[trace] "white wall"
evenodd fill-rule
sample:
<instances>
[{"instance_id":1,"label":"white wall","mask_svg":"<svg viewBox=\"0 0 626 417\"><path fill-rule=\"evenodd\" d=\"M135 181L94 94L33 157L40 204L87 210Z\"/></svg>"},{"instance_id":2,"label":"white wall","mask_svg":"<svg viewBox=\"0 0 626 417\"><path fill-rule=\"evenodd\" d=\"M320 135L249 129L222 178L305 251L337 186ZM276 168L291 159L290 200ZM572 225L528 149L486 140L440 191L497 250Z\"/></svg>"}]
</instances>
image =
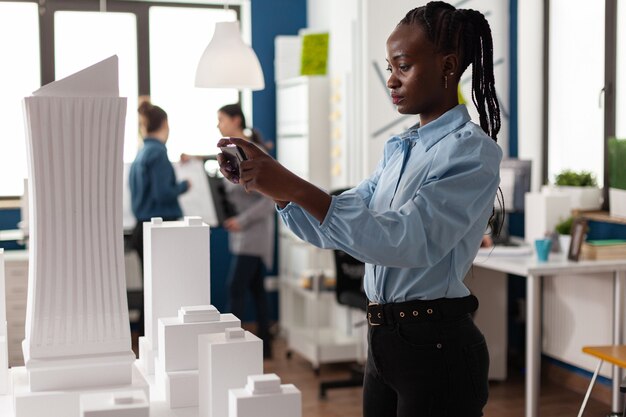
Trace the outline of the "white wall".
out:
<instances>
[{"instance_id":1,"label":"white wall","mask_svg":"<svg viewBox=\"0 0 626 417\"><path fill-rule=\"evenodd\" d=\"M330 18L331 0L307 0L307 27L312 29L321 30L328 30L330 27ZM341 0L335 2L340 3L343 1Z\"/></svg>"},{"instance_id":2,"label":"white wall","mask_svg":"<svg viewBox=\"0 0 626 417\"><path fill-rule=\"evenodd\" d=\"M538 191L542 183L541 164L543 153L542 149L543 129L543 59L544 44L543 29L543 0L525 0L518 2L518 155L520 159L529 159L533 161L532 170L532 191Z\"/></svg>"}]
</instances>

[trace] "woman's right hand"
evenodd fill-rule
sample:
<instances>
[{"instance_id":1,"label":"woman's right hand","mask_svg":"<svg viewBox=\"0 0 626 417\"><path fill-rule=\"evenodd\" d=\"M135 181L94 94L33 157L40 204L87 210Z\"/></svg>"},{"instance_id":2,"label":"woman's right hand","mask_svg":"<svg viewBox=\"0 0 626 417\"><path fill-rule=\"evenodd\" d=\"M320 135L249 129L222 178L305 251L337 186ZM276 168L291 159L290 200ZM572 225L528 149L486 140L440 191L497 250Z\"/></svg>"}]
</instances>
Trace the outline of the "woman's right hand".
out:
<instances>
[{"instance_id":1,"label":"woman's right hand","mask_svg":"<svg viewBox=\"0 0 626 417\"><path fill-rule=\"evenodd\" d=\"M240 138L225 138L218 141L218 148L232 144L240 146L248 159L240 162L238 171L228 163L226 158L221 154L217 155L221 173L231 182L241 184L247 192L256 191L274 200L281 207L285 207L288 202L294 202L306 210L322 223L328 211L332 199L328 194L312 184L302 179L287 169L269 155L252 143Z\"/></svg>"},{"instance_id":2,"label":"woman's right hand","mask_svg":"<svg viewBox=\"0 0 626 417\"><path fill-rule=\"evenodd\" d=\"M225 177L230 181L236 184L241 184L248 192L255 191L265 195L268 197L278 201L290 201L294 190L297 189L299 178L254 144L243 139L237 138L223 138L218 143L218 148L232 144L236 145L242 148L248 160L239 162L239 172L236 172L236 167L232 167L223 154L218 154L217 158L220 165L220 170Z\"/></svg>"}]
</instances>

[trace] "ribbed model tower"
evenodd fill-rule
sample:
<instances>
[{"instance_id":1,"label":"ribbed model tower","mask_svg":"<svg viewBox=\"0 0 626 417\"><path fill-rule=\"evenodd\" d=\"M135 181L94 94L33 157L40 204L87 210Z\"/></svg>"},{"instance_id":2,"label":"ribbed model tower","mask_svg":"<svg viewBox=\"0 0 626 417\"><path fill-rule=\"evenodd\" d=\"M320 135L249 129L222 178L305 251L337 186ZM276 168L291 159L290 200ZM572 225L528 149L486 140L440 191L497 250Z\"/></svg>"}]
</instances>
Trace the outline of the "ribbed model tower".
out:
<instances>
[{"instance_id":1,"label":"ribbed model tower","mask_svg":"<svg viewBox=\"0 0 626 417\"><path fill-rule=\"evenodd\" d=\"M71 76L44 87L24 100L28 143L30 219L30 260L26 331L23 349L31 392L108 385L127 385L131 383L132 354L127 303L123 251L122 216L122 162L126 99L119 97L117 57L112 57Z\"/></svg>"}]
</instances>

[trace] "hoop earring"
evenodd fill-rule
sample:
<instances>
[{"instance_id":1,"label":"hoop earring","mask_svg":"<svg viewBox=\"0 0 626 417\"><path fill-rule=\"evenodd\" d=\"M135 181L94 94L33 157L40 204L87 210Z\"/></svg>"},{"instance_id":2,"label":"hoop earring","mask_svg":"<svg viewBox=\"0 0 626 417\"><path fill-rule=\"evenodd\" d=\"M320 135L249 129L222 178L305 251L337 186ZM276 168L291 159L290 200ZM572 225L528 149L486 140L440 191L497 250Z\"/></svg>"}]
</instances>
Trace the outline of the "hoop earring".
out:
<instances>
[{"instance_id":1,"label":"hoop earring","mask_svg":"<svg viewBox=\"0 0 626 417\"><path fill-rule=\"evenodd\" d=\"M448 76L446 75L444 75L444 88L447 89L448 87Z\"/></svg>"}]
</instances>

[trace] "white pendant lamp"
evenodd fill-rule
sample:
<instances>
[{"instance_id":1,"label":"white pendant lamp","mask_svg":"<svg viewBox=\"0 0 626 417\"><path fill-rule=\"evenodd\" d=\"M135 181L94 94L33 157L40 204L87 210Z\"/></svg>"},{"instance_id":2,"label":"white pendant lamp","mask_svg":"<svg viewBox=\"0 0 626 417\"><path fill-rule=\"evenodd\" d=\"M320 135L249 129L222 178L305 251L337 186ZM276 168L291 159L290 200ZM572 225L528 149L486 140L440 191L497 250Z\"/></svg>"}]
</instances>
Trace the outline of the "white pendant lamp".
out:
<instances>
[{"instance_id":1,"label":"white pendant lamp","mask_svg":"<svg viewBox=\"0 0 626 417\"><path fill-rule=\"evenodd\" d=\"M239 22L218 22L212 39L206 48L197 67L195 83L195 87L214 88L228 88L261 90L265 87L263 73L258 59L252 48L243 42L239 28Z\"/></svg>"}]
</instances>

